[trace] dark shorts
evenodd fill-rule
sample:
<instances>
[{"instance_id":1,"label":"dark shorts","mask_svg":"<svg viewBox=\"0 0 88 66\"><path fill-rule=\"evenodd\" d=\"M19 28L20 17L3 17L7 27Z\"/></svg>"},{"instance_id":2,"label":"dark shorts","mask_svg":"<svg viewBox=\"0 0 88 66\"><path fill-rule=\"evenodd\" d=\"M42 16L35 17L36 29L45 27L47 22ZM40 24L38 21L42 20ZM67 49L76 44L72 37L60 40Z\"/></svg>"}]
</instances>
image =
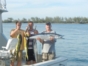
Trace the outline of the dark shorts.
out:
<instances>
[{"instance_id":1,"label":"dark shorts","mask_svg":"<svg viewBox=\"0 0 88 66\"><path fill-rule=\"evenodd\" d=\"M35 61L35 57L34 50L32 49L28 49L28 60L26 57L26 61L32 61L30 60Z\"/></svg>"}]
</instances>

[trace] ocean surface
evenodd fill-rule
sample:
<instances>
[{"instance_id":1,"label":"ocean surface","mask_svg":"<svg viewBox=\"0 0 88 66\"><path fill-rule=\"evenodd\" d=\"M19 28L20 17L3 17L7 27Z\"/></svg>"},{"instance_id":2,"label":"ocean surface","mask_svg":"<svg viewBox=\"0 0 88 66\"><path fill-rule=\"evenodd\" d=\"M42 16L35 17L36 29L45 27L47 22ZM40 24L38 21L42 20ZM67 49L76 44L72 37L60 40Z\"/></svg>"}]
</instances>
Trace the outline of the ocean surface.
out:
<instances>
[{"instance_id":1,"label":"ocean surface","mask_svg":"<svg viewBox=\"0 0 88 66\"><path fill-rule=\"evenodd\" d=\"M64 57L68 59L67 62L67 66L88 66L88 24L61 24L56 23L52 24L52 29L55 31L57 31L55 32L64 36L62 37L66 39L58 39L55 45L56 51L56 55L57 57L60 56ZM4 28L3 29L4 34L8 40L10 38L9 34L10 36L10 32L12 28L15 28L15 24L13 23L4 23L3 26ZM35 23L36 29L40 32L44 31L45 29L45 24L43 23L44 24L39 23ZM22 25L22 29L24 29L25 31L27 24L27 23L23 23ZM41 53L41 48L38 48L38 53ZM41 47L41 45L38 41L38 46Z\"/></svg>"}]
</instances>

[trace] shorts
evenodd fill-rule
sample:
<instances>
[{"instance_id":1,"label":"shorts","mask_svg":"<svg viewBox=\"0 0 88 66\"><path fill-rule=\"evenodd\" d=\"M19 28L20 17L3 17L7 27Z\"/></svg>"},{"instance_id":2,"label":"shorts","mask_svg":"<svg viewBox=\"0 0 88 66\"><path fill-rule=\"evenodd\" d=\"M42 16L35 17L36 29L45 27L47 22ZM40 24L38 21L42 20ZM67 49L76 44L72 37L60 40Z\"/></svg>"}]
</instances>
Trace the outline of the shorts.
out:
<instances>
[{"instance_id":1,"label":"shorts","mask_svg":"<svg viewBox=\"0 0 88 66\"><path fill-rule=\"evenodd\" d=\"M55 58L55 53L42 53L42 61L44 61L51 60Z\"/></svg>"},{"instance_id":2,"label":"shorts","mask_svg":"<svg viewBox=\"0 0 88 66\"><path fill-rule=\"evenodd\" d=\"M14 56L14 54L10 60L12 61L10 62L21 61L22 61L22 51L21 49L18 53L17 61Z\"/></svg>"},{"instance_id":3,"label":"shorts","mask_svg":"<svg viewBox=\"0 0 88 66\"><path fill-rule=\"evenodd\" d=\"M26 58L26 61L32 61L30 60L35 61L35 57L34 50L32 49L28 49L27 55L28 53L28 58Z\"/></svg>"}]
</instances>

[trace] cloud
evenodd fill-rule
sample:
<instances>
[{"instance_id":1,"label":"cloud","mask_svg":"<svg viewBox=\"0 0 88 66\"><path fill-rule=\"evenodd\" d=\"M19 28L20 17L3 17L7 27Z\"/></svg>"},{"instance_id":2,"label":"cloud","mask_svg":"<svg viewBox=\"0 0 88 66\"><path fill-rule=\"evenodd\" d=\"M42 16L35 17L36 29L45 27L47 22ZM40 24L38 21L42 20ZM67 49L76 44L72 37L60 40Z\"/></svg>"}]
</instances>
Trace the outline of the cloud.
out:
<instances>
[{"instance_id":1,"label":"cloud","mask_svg":"<svg viewBox=\"0 0 88 66\"><path fill-rule=\"evenodd\" d=\"M88 11L88 7L87 9L88 3L87 5L88 1L88 0L7 0L7 9L9 12L8 13L4 13L3 15L3 19L5 19L9 17L16 18L14 19L20 18L20 19L24 18L37 17L35 16L42 18L46 17L47 16L52 17L59 16L64 17L68 17L83 16L88 17L88 15L86 14Z\"/></svg>"}]
</instances>

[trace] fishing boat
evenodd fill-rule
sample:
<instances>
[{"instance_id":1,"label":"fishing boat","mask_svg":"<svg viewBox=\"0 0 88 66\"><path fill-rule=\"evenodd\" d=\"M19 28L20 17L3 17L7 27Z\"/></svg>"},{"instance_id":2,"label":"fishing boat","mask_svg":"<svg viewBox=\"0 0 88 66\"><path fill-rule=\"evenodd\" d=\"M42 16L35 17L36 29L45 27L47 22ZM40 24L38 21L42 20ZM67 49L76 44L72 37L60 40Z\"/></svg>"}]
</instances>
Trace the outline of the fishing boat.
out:
<instances>
[{"instance_id":1,"label":"fishing boat","mask_svg":"<svg viewBox=\"0 0 88 66\"><path fill-rule=\"evenodd\" d=\"M2 18L2 13L4 12L8 12L6 8L6 0L0 0L0 66L9 66L10 64L10 57L11 59L10 50L13 48L15 48L17 40L18 39L6 39L5 35L3 33ZM42 54L39 54L38 51L39 50L37 50L35 55L36 59L36 63L35 64L27 65L25 63L25 59L22 59L22 66L66 66L67 60L67 58L63 57L56 57L55 59L47 61L42 62ZM37 46L36 48L37 43L33 46L35 46L35 50L38 49ZM25 51L23 53L25 56ZM4 46L4 47L3 48L3 46Z\"/></svg>"}]
</instances>

